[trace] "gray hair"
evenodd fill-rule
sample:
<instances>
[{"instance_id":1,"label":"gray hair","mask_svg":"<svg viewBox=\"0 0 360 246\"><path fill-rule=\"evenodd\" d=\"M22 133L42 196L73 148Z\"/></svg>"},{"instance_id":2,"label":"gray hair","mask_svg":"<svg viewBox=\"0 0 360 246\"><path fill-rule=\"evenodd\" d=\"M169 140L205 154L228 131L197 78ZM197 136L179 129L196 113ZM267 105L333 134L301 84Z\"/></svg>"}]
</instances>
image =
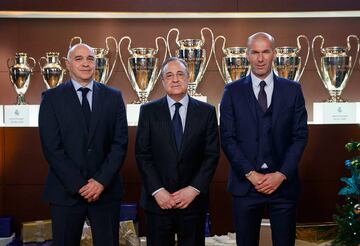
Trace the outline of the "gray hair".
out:
<instances>
[{"instance_id":1,"label":"gray hair","mask_svg":"<svg viewBox=\"0 0 360 246\"><path fill-rule=\"evenodd\" d=\"M266 39L271 43L271 47L273 51L275 48L275 40L273 36L265 32L257 32L248 37L247 46L249 52L250 48L250 47L253 41L259 39Z\"/></svg>"},{"instance_id":2,"label":"gray hair","mask_svg":"<svg viewBox=\"0 0 360 246\"><path fill-rule=\"evenodd\" d=\"M161 78L164 78L164 70L167 64L174 61L177 61L182 64L185 68L187 74L189 74L188 69L188 65L186 61L184 59L176 57L170 57L166 59L162 65L160 69L160 72Z\"/></svg>"},{"instance_id":3,"label":"gray hair","mask_svg":"<svg viewBox=\"0 0 360 246\"><path fill-rule=\"evenodd\" d=\"M94 53L93 48L85 43L79 43L75 45L70 48L69 49L67 55L67 60L71 59L70 58L71 53L78 47L81 46L83 46L87 48L93 53Z\"/></svg>"}]
</instances>

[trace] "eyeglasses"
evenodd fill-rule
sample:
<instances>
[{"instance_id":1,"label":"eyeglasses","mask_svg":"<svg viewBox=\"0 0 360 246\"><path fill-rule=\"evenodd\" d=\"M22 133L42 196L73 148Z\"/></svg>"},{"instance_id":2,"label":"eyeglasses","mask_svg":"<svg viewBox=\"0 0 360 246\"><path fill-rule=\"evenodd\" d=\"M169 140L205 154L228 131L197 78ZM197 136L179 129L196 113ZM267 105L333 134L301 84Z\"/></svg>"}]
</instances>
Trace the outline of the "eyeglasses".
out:
<instances>
[{"instance_id":1,"label":"eyeglasses","mask_svg":"<svg viewBox=\"0 0 360 246\"><path fill-rule=\"evenodd\" d=\"M178 80L182 80L185 76L186 74L182 72L179 72L175 74L171 73L169 73L165 74L165 80L170 81L174 79L175 77L175 75Z\"/></svg>"}]
</instances>

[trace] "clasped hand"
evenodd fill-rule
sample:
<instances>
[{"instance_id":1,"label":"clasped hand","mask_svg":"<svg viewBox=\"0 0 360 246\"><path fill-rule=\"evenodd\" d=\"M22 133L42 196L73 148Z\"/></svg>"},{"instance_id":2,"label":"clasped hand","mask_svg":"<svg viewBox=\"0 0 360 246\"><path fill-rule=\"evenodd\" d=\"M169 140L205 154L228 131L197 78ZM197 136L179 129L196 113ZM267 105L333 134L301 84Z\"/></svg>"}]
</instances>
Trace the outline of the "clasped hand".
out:
<instances>
[{"instance_id":1,"label":"clasped hand","mask_svg":"<svg viewBox=\"0 0 360 246\"><path fill-rule=\"evenodd\" d=\"M163 189L154 195L156 201L159 206L163 209L176 209L174 208L182 209L187 208L189 205L195 198L199 193L194 189L190 187L185 187L173 193L169 193L167 190Z\"/></svg>"},{"instance_id":2,"label":"clasped hand","mask_svg":"<svg viewBox=\"0 0 360 246\"><path fill-rule=\"evenodd\" d=\"M89 179L87 184L82 187L79 191L79 194L85 199L89 202L93 202L98 200L100 196L104 189L104 186L100 183L94 179L90 178L92 179Z\"/></svg>"}]
</instances>

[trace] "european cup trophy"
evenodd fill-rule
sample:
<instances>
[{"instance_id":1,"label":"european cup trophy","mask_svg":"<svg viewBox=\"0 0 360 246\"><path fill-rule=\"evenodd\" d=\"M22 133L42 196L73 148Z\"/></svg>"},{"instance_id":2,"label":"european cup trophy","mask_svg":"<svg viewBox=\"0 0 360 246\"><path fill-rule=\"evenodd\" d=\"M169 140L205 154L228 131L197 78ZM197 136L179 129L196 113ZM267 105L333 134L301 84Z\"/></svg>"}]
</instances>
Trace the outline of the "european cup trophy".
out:
<instances>
[{"instance_id":1,"label":"european cup trophy","mask_svg":"<svg viewBox=\"0 0 360 246\"><path fill-rule=\"evenodd\" d=\"M250 73L250 64L246 56L247 48L238 46L225 48L226 42L226 38L223 36L219 36L215 38L213 51L215 60L217 66L221 76L226 84L228 83L242 78L246 76ZM222 45L221 49L223 56L220 63L218 60L216 53L216 42L222 38Z\"/></svg>"},{"instance_id":2,"label":"european cup trophy","mask_svg":"<svg viewBox=\"0 0 360 246\"><path fill-rule=\"evenodd\" d=\"M17 94L17 105L24 105L26 104L25 99L25 94L28 89L30 82L30 76L36 64L36 62L34 58L30 57L28 57L27 53L20 52L15 54L15 58L8 58L7 63L8 69L9 67L9 72L11 83L12 83ZM33 65L29 65L28 60L32 61Z\"/></svg>"},{"instance_id":3,"label":"european cup trophy","mask_svg":"<svg viewBox=\"0 0 360 246\"><path fill-rule=\"evenodd\" d=\"M285 78L291 80L299 81L303 73L308 60L309 55L310 51L310 44L308 38L304 35L299 35L297 38L297 47L286 46L280 47L275 48L276 55L273 62L273 70L277 76ZM300 40L303 39L306 41L307 47L306 55L304 63L302 58L300 55L302 49Z\"/></svg>"},{"instance_id":4,"label":"european cup trophy","mask_svg":"<svg viewBox=\"0 0 360 246\"><path fill-rule=\"evenodd\" d=\"M188 92L190 96L201 96L201 94L197 93L196 90L206 70L213 52L214 42L214 34L210 28L205 27L200 30L201 35L201 39L183 39L179 40L179 29L175 28L170 29L167 35L167 39L166 39L168 51L170 56L172 55L170 48L169 37L173 31L177 32L175 41L178 47L175 51L176 56L183 59L187 62L189 71L189 79ZM204 32L205 30L209 32L211 36L211 42L210 49L207 56L207 52L204 47L205 41Z\"/></svg>"},{"instance_id":5,"label":"european cup trophy","mask_svg":"<svg viewBox=\"0 0 360 246\"><path fill-rule=\"evenodd\" d=\"M118 45L117 41L114 37L110 36L105 38L105 42L106 48L97 48L93 47L93 50L95 54L95 60L96 64L95 73L95 77L94 79L98 82L105 84L107 84L113 72L115 66L118 53ZM82 43L82 41L81 37L74 37L70 40L69 49L74 45L77 43ZM113 49L116 50L111 52L110 43L111 40L114 46ZM111 61L110 56L112 59L112 65L110 65Z\"/></svg>"},{"instance_id":6,"label":"european cup trophy","mask_svg":"<svg viewBox=\"0 0 360 246\"><path fill-rule=\"evenodd\" d=\"M38 62L43 79L44 82L47 88L48 89L56 87L62 83L63 79L63 75L64 75L66 70L62 68L58 52L47 52L45 57L41 57ZM45 62L43 66L41 63L41 60Z\"/></svg>"},{"instance_id":7,"label":"european cup trophy","mask_svg":"<svg viewBox=\"0 0 360 246\"><path fill-rule=\"evenodd\" d=\"M126 75L130 82L133 88L137 94L139 99L134 102L135 104L144 103L148 102L148 97L154 86L159 77L160 73L159 68L161 65L160 61L164 62L166 58L167 54L167 46L165 38L161 37L157 37L155 40L155 44L156 48L146 48L142 47L132 48L131 45L132 40L129 36L125 36L120 39L118 46L119 48L119 56ZM127 49L129 53L129 56L127 56L127 62L124 61L121 50L123 41L128 40ZM158 55L159 51L159 41L162 40L164 44L164 53L163 58L161 61Z\"/></svg>"},{"instance_id":8,"label":"european cup trophy","mask_svg":"<svg viewBox=\"0 0 360 246\"><path fill-rule=\"evenodd\" d=\"M313 38L311 49L312 48L313 57L316 68L319 75L325 87L329 91L330 97L326 102L344 102L344 99L341 98L341 94L343 90L346 86L355 66L358 56L359 52L360 44L358 36L354 35L349 35L346 40L347 40L347 47L336 46L323 48L324 43L324 39L322 35L318 35ZM320 51L322 55L320 59L320 66L319 66L316 58L315 47L315 43L317 39L321 39ZM350 51L352 50L350 41L351 39L355 40L357 44L355 59L350 55Z\"/></svg>"}]
</instances>

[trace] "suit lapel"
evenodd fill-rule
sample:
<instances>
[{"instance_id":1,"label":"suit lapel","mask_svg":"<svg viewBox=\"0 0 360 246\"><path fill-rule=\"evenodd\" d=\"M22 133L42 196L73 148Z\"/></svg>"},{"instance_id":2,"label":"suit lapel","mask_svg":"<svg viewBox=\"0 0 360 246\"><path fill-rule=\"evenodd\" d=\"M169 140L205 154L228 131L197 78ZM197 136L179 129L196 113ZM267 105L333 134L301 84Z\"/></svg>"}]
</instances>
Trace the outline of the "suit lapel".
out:
<instances>
[{"instance_id":1,"label":"suit lapel","mask_svg":"<svg viewBox=\"0 0 360 246\"><path fill-rule=\"evenodd\" d=\"M96 82L94 82L93 87L92 109L90 124L89 129L88 144L89 144L93 136L98 122L102 111L103 99L102 101L103 95L103 91Z\"/></svg>"},{"instance_id":2,"label":"suit lapel","mask_svg":"<svg viewBox=\"0 0 360 246\"><path fill-rule=\"evenodd\" d=\"M64 84L64 91L65 91L64 95L67 107L66 106L65 110L68 111L70 116L76 118L74 122L78 122L82 125L81 129L82 127L86 132L87 127L86 126L85 118L83 117L83 113L81 108L81 104L76 91L75 90L74 86L72 84L71 80Z\"/></svg>"},{"instance_id":3,"label":"suit lapel","mask_svg":"<svg viewBox=\"0 0 360 246\"><path fill-rule=\"evenodd\" d=\"M280 108L281 104L281 95L285 95L281 93L282 88L277 76L274 75L274 86L272 98L272 107L273 111L272 120L273 127L279 115Z\"/></svg>"},{"instance_id":4,"label":"suit lapel","mask_svg":"<svg viewBox=\"0 0 360 246\"><path fill-rule=\"evenodd\" d=\"M191 131L193 128L194 124L196 124L196 117L197 103L194 99L189 96L189 101L186 116L185 126L184 133L180 150L179 156L181 156L183 152L185 147L188 146L188 140L189 140L191 135Z\"/></svg>"},{"instance_id":5,"label":"suit lapel","mask_svg":"<svg viewBox=\"0 0 360 246\"><path fill-rule=\"evenodd\" d=\"M167 133L169 137L171 147L176 154L178 152L176 144L171 116L166 96L162 98L160 102L160 117L162 117L161 121L164 122L164 128L165 126L164 133Z\"/></svg>"},{"instance_id":6,"label":"suit lapel","mask_svg":"<svg viewBox=\"0 0 360 246\"><path fill-rule=\"evenodd\" d=\"M246 86L246 93L244 93L245 98L245 102L246 102L248 106L252 116L255 122L257 120L255 104L254 103L254 90L253 90L251 77L249 74L246 78L245 82L244 82ZM238 96L241 97L241 95Z\"/></svg>"}]
</instances>

